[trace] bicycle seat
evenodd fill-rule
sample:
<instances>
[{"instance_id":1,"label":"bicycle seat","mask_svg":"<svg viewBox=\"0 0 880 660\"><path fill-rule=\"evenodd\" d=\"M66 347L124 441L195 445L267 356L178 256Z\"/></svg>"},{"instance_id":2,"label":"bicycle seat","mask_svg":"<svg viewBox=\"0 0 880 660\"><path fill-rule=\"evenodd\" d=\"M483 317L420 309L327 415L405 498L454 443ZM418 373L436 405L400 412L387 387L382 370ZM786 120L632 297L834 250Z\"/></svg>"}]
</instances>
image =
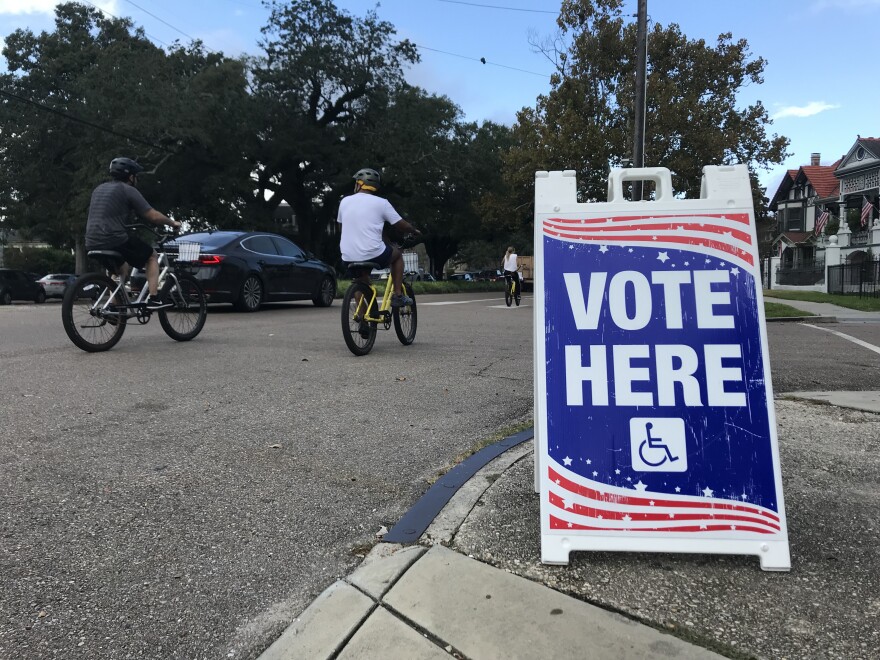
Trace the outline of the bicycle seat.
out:
<instances>
[{"instance_id":1,"label":"bicycle seat","mask_svg":"<svg viewBox=\"0 0 880 660\"><path fill-rule=\"evenodd\" d=\"M379 264L375 262L367 261L361 262L352 262L347 266L351 270L369 269L371 270L379 268Z\"/></svg>"},{"instance_id":2,"label":"bicycle seat","mask_svg":"<svg viewBox=\"0 0 880 660\"><path fill-rule=\"evenodd\" d=\"M88 257L96 261L109 270L115 273L121 265L125 263L125 259L121 253L111 250L91 250L86 253Z\"/></svg>"},{"instance_id":3,"label":"bicycle seat","mask_svg":"<svg viewBox=\"0 0 880 660\"><path fill-rule=\"evenodd\" d=\"M108 250L91 250L87 252L87 256L91 258L98 259L113 259L117 260L124 261L122 254L116 251Z\"/></svg>"}]
</instances>

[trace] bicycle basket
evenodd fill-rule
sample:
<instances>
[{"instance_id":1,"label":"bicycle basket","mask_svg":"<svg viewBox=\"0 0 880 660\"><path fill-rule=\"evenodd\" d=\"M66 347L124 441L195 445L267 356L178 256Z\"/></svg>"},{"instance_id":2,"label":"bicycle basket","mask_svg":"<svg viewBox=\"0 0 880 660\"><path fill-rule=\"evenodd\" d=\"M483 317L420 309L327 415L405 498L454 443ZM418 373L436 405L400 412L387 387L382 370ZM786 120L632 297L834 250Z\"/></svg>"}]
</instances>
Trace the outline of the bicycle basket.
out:
<instances>
[{"instance_id":1,"label":"bicycle basket","mask_svg":"<svg viewBox=\"0 0 880 660\"><path fill-rule=\"evenodd\" d=\"M200 243L194 242L178 242L178 251L177 262L191 262L198 261L201 247Z\"/></svg>"}]
</instances>

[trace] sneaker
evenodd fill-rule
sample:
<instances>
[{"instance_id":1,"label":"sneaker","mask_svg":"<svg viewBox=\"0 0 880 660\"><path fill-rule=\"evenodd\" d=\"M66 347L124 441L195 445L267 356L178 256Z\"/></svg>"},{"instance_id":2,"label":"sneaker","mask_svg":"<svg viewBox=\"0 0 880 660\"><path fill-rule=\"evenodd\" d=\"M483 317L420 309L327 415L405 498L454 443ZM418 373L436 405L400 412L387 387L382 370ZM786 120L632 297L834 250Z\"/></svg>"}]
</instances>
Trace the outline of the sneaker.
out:
<instances>
[{"instance_id":1,"label":"sneaker","mask_svg":"<svg viewBox=\"0 0 880 660\"><path fill-rule=\"evenodd\" d=\"M397 308L412 305L414 302L414 300L405 294L393 294L391 300L391 307Z\"/></svg>"},{"instance_id":2,"label":"sneaker","mask_svg":"<svg viewBox=\"0 0 880 660\"><path fill-rule=\"evenodd\" d=\"M163 302L156 296L149 295L145 302L146 309L155 311L155 310L167 308L172 306L172 304Z\"/></svg>"}]
</instances>

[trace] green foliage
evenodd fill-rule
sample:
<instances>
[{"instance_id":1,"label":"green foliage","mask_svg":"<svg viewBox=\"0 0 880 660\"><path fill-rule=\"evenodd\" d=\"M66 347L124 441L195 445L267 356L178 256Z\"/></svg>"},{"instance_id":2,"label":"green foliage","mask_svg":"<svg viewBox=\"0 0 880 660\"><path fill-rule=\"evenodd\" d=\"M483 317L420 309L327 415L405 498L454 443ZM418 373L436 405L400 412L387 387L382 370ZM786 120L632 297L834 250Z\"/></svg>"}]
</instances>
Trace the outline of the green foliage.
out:
<instances>
[{"instance_id":1,"label":"green foliage","mask_svg":"<svg viewBox=\"0 0 880 660\"><path fill-rule=\"evenodd\" d=\"M17 30L7 37L3 51L10 72L0 78L0 89L18 97L0 105L0 132L12 138L0 153L0 206L9 225L60 247L74 247L83 235L92 188L107 178L108 163L116 155L136 156L147 169L140 179L146 198L164 212L176 212L194 226L221 224L235 217L254 187L248 183L250 167L242 152L248 143L250 106L243 63L206 53L198 42L187 49L176 45L166 53L152 44L128 19L108 18L95 8L72 2L56 6L55 31L35 34L29 30Z\"/></svg>"},{"instance_id":2,"label":"green foliage","mask_svg":"<svg viewBox=\"0 0 880 660\"><path fill-rule=\"evenodd\" d=\"M767 318L791 318L809 316L816 316L812 313L803 311L785 304L770 302L764 302L765 316Z\"/></svg>"},{"instance_id":3,"label":"green foliage","mask_svg":"<svg viewBox=\"0 0 880 660\"><path fill-rule=\"evenodd\" d=\"M515 130L516 144L505 158L505 179L517 196L507 204L512 217L514 208L533 210L529 197L535 170L576 170L580 201L605 200L609 168L620 167L633 153L634 96L636 53L636 24L623 18L623 0L563 0L558 23L562 33L557 41L544 44L541 49L557 63L549 94L539 97L535 107L521 110ZM649 36L645 165L668 167L672 172L675 191L691 197L699 197L703 165L745 162L751 169L756 209L764 208L763 192L758 186L756 170L781 162L787 156L788 139L766 133L770 120L761 102L742 108L737 105L738 93L748 84L760 84L766 61L751 56L746 40L733 40L731 33L721 34L714 45L685 37L676 23L665 27L655 23Z\"/></svg>"},{"instance_id":4,"label":"green foliage","mask_svg":"<svg viewBox=\"0 0 880 660\"><path fill-rule=\"evenodd\" d=\"M42 275L53 273L75 273L74 257L69 250L46 248L38 248L26 247L20 250L7 248L4 252L5 267L27 271Z\"/></svg>"}]
</instances>

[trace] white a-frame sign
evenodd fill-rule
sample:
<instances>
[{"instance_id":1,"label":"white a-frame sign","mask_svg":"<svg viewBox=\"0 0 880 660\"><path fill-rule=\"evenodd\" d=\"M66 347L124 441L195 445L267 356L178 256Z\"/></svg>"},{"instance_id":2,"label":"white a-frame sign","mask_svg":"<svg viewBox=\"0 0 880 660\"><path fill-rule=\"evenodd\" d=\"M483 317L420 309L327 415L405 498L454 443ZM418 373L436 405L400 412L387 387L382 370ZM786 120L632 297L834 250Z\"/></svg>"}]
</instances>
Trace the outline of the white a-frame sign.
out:
<instances>
[{"instance_id":1,"label":"white a-frame sign","mask_svg":"<svg viewBox=\"0 0 880 660\"><path fill-rule=\"evenodd\" d=\"M790 563L753 207L746 166L705 166L700 199L674 198L669 171L663 167L612 171L607 203L577 203L574 172L537 172L535 196L535 355L537 466L541 499L542 558L545 563L567 563L570 551L583 550L751 554L759 556L764 570L790 570ZM656 184L652 201L624 200L624 184L635 179Z\"/></svg>"}]
</instances>

